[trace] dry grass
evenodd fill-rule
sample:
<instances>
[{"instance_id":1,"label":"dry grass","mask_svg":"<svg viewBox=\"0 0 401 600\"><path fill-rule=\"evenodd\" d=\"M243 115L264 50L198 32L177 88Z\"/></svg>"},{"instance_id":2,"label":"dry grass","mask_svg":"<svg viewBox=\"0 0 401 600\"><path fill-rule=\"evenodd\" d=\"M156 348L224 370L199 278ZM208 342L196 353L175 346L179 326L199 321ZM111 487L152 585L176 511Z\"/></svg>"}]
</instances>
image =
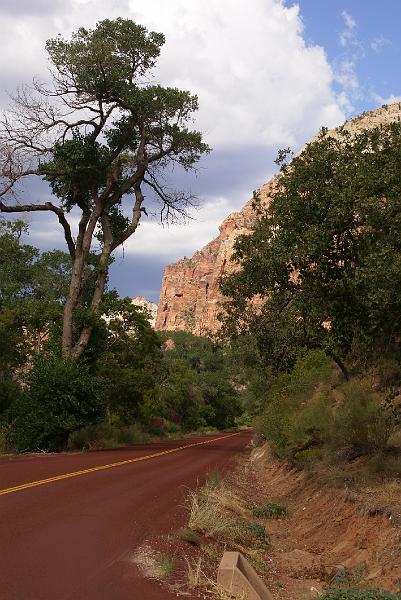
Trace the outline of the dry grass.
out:
<instances>
[{"instance_id":1,"label":"dry grass","mask_svg":"<svg viewBox=\"0 0 401 600\"><path fill-rule=\"evenodd\" d=\"M164 579L170 577L174 572L176 565L176 560L173 556L166 554L155 553L149 545L145 545L137 549L131 560L139 567L145 576L145 577L153 579Z\"/></svg>"},{"instance_id":2,"label":"dry grass","mask_svg":"<svg viewBox=\"0 0 401 600\"><path fill-rule=\"evenodd\" d=\"M226 535L232 525L232 518L229 517L218 500L218 497L213 489L205 487L197 491L191 492L189 498L190 508L190 512L188 524L191 529L202 532L207 537L220 537Z\"/></svg>"},{"instance_id":3,"label":"dry grass","mask_svg":"<svg viewBox=\"0 0 401 600\"><path fill-rule=\"evenodd\" d=\"M202 571L202 559L200 556L198 559L192 562L187 558L185 559L187 566L187 582L190 589L194 589L200 586L202 579L204 575Z\"/></svg>"},{"instance_id":4,"label":"dry grass","mask_svg":"<svg viewBox=\"0 0 401 600\"><path fill-rule=\"evenodd\" d=\"M233 530L236 529L236 518L238 515L243 516L247 512L239 498L222 484L217 485L210 485L208 482L205 486L196 491L190 493L189 498L189 520L188 524L190 529L201 532L207 537L217 537L231 539L233 536Z\"/></svg>"}]
</instances>

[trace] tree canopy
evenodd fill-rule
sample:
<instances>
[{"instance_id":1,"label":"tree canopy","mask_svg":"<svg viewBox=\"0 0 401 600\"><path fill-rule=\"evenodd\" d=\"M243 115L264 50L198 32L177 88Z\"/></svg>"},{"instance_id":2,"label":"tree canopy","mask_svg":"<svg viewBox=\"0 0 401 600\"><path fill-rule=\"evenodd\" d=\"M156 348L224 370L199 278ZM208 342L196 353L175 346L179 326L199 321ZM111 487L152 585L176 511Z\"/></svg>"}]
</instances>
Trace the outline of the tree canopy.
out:
<instances>
[{"instance_id":1,"label":"tree canopy","mask_svg":"<svg viewBox=\"0 0 401 600\"><path fill-rule=\"evenodd\" d=\"M401 332L401 244L399 235L401 215L401 124L394 123L352 135L344 127L334 136L323 130L320 136L289 163L285 162L286 153L281 153L282 170L277 180L277 192L266 210L256 198L254 207L260 211L261 217L252 234L238 238L233 259L240 265L240 270L222 282L222 290L231 299L227 304L226 330L232 334L252 332L264 354L277 370L283 370L293 365L299 347L322 348L347 373L344 360L355 345L370 351L396 344Z\"/></svg>"},{"instance_id":2,"label":"tree canopy","mask_svg":"<svg viewBox=\"0 0 401 600\"><path fill-rule=\"evenodd\" d=\"M165 181L174 164L186 170L192 169L203 153L210 151L199 131L188 129L188 124L198 107L197 97L187 91L151 83L150 76L164 42L164 34L152 32L130 20L119 18L99 22L93 31L81 28L68 40L58 37L47 42L46 47L50 62L51 84L34 81L31 87L25 86L16 94L12 107L3 117L0 133L0 211L8 213L50 212L56 215L62 228L72 263L70 284L64 308L62 347L65 356L79 357L87 347L93 329L90 322L77 324L74 313L85 303L91 311L98 312L106 283L111 254L135 232L143 214L147 214L144 200L151 197L151 207L158 203L160 218L170 220L186 216L195 199L191 193L169 188ZM54 200L50 202L23 204L15 200L18 184L27 176L38 176L50 184ZM71 211L79 215L78 232L73 232L68 216ZM87 269L89 262L94 268Z\"/></svg>"}]
</instances>

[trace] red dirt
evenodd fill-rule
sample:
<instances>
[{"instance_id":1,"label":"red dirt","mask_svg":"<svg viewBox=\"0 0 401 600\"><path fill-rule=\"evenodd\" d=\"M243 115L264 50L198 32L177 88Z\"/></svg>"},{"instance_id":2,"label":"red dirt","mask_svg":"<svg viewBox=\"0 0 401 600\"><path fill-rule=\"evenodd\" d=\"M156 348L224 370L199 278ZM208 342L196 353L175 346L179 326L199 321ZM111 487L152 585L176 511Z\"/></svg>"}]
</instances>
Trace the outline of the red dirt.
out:
<instances>
[{"instance_id":1,"label":"red dirt","mask_svg":"<svg viewBox=\"0 0 401 600\"><path fill-rule=\"evenodd\" d=\"M144 579L131 559L133 552L147 537L166 534L182 525L180 506L189 489L204 479L209 470L226 466L250 442L250 432L242 432L235 436L144 461L95 472L0 496L0 538L2 550L0 565L0 600L171 600L177 596L166 592L156 582ZM114 450L81 454L10 456L0 458L0 489L83 469L145 455L205 439L214 439L217 435L181 441L169 441Z\"/></svg>"}]
</instances>

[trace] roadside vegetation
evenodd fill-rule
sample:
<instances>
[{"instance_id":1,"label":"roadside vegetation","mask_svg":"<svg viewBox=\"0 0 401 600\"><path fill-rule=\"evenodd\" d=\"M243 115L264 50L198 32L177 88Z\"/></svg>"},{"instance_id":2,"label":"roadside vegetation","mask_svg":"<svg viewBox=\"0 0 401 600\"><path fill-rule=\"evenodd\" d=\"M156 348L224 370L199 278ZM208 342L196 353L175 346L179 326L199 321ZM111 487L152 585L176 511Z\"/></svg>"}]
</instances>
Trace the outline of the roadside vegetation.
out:
<instances>
[{"instance_id":1,"label":"roadside vegetation","mask_svg":"<svg viewBox=\"0 0 401 600\"><path fill-rule=\"evenodd\" d=\"M292 157L287 150L279 153L278 164L282 167L276 183L276 193L267 208L262 197L255 193L254 207L261 217L253 233L237 239L234 254L239 269L222 282L222 290L229 298L223 319L223 329L236 365L238 385L243 385L245 407L261 438L268 440L275 455L299 468L316 469L338 481L367 481L401 475L401 274L401 249L398 231L401 216L400 173L398 167L401 156L401 124L393 123L352 135L342 128L332 137L326 130L298 156Z\"/></svg>"},{"instance_id":2,"label":"roadside vegetation","mask_svg":"<svg viewBox=\"0 0 401 600\"><path fill-rule=\"evenodd\" d=\"M220 346L208 340L201 340L189 335L172 335L169 343L150 328L148 315L108 288L108 274L114 251L135 233L141 219L154 215L163 223L185 219L197 199L189 192L169 188L166 175L173 168L189 172L209 149L200 132L188 128L198 107L197 97L184 90L152 84L152 72L165 41L163 33L152 32L128 19L101 20L92 31L81 27L68 41L60 36L45 43L51 69L48 85L34 80L31 86L22 86L12 99L12 105L0 121L0 451L54 451L111 447L146 440L153 435L176 435L195 430L212 431L234 425L241 410L240 396L226 376L226 358ZM66 251L41 252L27 243L28 226L20 219L10 221L5 218L34 212L42 223L48 217L57 219ZM38 178L48 184L49 195L35 203L23 203L19 195L26 179ZM78 218L77 231L72 227Z\"/></svg>"},{"instance_id":3,"label":"roadside vegetation","mask_svg":"<svg viewBox=\"0 0 401 600\"><path fill-rule=\"evenodd\" d=\"M58 251L43 253L23 242L28 232L25 223L0 220L0 246L8 251L0 253L0 319L2 354L0 369L0 426L2 451L50 451L89 449L111 447L150 440L150 436L171 435L177 436L192 431L214 431L235 426L242 411L240 395L230 381L226 354L220 346L207 339L184 333L158 334L150 327L147 313L134 306L128 298L119 298L113 290L105 292L101 306L102 317L92 316L93 335L87 349L79 359L64 358L60 349L63 304L71 266L69 256Z\"/></svg>"}]
</instances>

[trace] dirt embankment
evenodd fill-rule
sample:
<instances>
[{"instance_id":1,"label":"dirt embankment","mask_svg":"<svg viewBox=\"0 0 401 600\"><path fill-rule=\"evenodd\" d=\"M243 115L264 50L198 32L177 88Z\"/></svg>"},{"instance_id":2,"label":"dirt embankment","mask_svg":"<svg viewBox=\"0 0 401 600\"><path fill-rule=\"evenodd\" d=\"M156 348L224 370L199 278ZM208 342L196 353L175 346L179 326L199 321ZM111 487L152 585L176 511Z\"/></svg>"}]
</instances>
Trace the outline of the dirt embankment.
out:
<instances>
[{"instance_id":1,"label":"dirt embankment","mask_svg":"<svg viewBox=\"0 0 401 600\"><path fill-rule=\"evenodd\" d=\"M316 483L302 473L292 470L272 458L267 448L263 447L252 453L245 478L238 486L239 493L249 495L247 480L253 481L253 503L272 501L286 505L291 513L287 519L270 521L267 527L272 538L271 567L268 580L272 590L276 592L277 598L295 598L297 593L305 594L305 598L327 586L333 579L338 581L340 577L350 579L343 584L382 588L394 592L400 590L401 578L401 532L392 512L385 503L385 494L383 488L361 490L359 494L355 491L341 490L328 487L319 489Z\"/></svg>"},{"instance_id":2,"label":"dirt embankment","mask_svg":"<svg viewBox=\"0 0 401 600\"><path fill-rule=\"evenodd\" d=\"M296 471L272 457L267 447L261 447L238 459L236 467L225 475L222 481L199 488L197 493L191 493L186 504L187 516L184 507L182 525L188 529L171 531L164 539L149 540L152 547L164 556L174 556L176 569L166 582L178 594L193 598L227 598L215 585L217 568L224 550L239 550L245 554L257 570L276 600L311 600L329 588L379 588L392 592L400 591L401 584L401 520L397 512L397 503L401 508L401 483L395 481L357 490L324 485L302 472ZM283 508L284 514L269 515L260 513L260 507Z\"/></svg>"}]
</instances>

